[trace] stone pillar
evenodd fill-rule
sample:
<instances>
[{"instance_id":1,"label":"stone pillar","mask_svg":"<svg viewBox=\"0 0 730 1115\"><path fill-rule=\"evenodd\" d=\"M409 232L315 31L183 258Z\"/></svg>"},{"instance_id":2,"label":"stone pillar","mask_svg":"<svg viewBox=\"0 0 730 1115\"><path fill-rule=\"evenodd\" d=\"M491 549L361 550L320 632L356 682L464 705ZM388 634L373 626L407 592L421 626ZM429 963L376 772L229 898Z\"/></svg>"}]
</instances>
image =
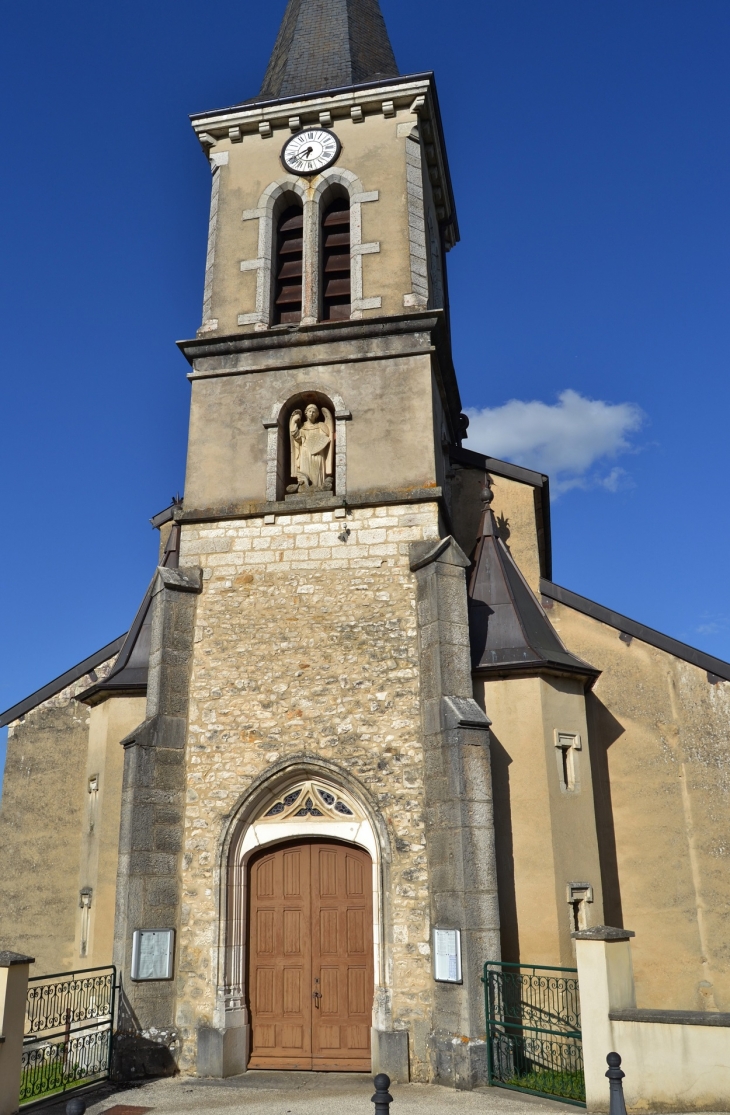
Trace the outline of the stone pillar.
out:
<instances>
[{"instance_id":1,"label":"stone pillar","mask_svg":"<svg viewBox=\"0 0 730 1115\"><path fill-rule=\"evenodd\" d=\"M482 974L484 961L500 957L500 949L489 743L489 720L473 698L465 571L471 564L451 536L436 543L413 543L411 549L411 569L416 574L422 716L424 741L427 852L431 885L431 926L461 930L462 984L434 983L434 1020L430 1042L435 1081L466 1090L487 1082L487 1055Z\"/></svg>"},{"instance_id":2,"label":"stone pillar","mask_svg":"<svg viewBox=\"0 0 730 1115\"><path fill-rule=\"evenodd\" d=\"M605 1076L607 1054L613 1051L613 1037L609 1012L634 1008L636 1004L630 940L635 935L632 931L602 925L571 934L575 938L581 1008L582 1037L587 1109L594 1111L609 1111L609 1086Z\"/></svg>"},{"instance_id":3,"label":"stone pillar","mask_svg":"<svg viewBox=\"0 0 730 1115\"><path fill-rule=\"evenodd\" d=\"M35 961L32 957L8 951L0 951L0 1115L14 1115L18 1112L21 1074L23 1038L26 1012L26 1005L29 965Z\"/></svg>"},{"instance_id":4,"label":"stone pillar","mask_svg":"<svg viewBox=\"0 0 730 1115\"><path fill-rule=\"evenodd\" d=\"M117 1071L129 1078L173 1073L180 1046L175 1023L175 980L132 982L131 963L133 932L137 929L179 929L180 905L180 859L183 837L188 691L193 648L196 598L202 587L201 569L159 567L153 591L151 640L146 720L122 741L125 751L115 923L114 960L121 975L122 989L119 1008L119 1028L122 1034L116 1045Z\"/></svg>"}]
</instances>

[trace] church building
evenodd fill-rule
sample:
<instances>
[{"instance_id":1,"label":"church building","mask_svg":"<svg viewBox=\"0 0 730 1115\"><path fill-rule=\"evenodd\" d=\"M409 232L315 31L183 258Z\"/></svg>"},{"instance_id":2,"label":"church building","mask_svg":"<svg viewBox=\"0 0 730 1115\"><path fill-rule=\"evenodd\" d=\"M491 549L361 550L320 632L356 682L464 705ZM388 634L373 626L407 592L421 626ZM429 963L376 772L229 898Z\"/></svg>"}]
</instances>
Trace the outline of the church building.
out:
<instances>
[{"instance_id":1,"label":"church building","mask_svg":"<svg viewBox=\"0 0 730 1115\"><path fill-rule=\"evenodd\" d=\"M211 174L211 200L201 328L179 345L192 391L185 496L151 520L160 533L160 560L129 631L3 714L10 731L0 818L0 947L33 955L37 975L115 964L120 975L127 1064L132 1076L171 1071L222 1078L254 1068L385 1071L396 1081L437 1082L470 1089L487 1079L482 967L489 959L572 967L575 931L601 925L631 929L639 1007L730 1012L729 665L589 600L552 581L549 477L470 450L451 348L446 257L460 237L434 74L400 74L377 0L289 0L261 89L251 100L191 117Z\"/></svg>"}]
</instances>

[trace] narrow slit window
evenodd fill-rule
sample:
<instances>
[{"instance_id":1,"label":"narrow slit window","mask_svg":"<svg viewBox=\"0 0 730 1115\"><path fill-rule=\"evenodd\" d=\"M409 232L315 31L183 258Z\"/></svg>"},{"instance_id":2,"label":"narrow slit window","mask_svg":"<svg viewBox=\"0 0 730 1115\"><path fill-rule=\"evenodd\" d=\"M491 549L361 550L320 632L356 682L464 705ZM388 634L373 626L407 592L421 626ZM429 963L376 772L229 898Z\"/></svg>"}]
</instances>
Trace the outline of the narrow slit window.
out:
<instances>
[{"instance_id":1,"label":"narrow slit window","mask_svg":"<svg viewBox=\"0 0 730 1115\"><path fill-rule=\"evenodd\" d=\"M555 744L558 763L558 773L561 791L571 793L580 792L580 780L579 755L582 746L580 736L576 733L561 732L556 730L555 735Z\"/></svg>"},{"instance_id":2,"label":"narrow slit window","mask_svg":"<svg viewBox=\"0 0 730 1115\"><path fill-rule=\"evenodd\" d=\"M326 209L323 220L322 239L322 258L323 264L322 287L323 294L322 307L322 320L349 320L351 312L350 210L349 203L344 199L337 199Z\"/></svg>"},{"instance_id":3,"label":"narrow slit window","mask_svg":"<svg viewBox=\"0 0 730 1115\"><path fill-rule=\"evenodd\" d=\"M302 309L303 242L303 214L300 206L292 206L283 212L278 223L276 253L275 324L297 323L301 321Z\"/></svg>"}]
</instances>

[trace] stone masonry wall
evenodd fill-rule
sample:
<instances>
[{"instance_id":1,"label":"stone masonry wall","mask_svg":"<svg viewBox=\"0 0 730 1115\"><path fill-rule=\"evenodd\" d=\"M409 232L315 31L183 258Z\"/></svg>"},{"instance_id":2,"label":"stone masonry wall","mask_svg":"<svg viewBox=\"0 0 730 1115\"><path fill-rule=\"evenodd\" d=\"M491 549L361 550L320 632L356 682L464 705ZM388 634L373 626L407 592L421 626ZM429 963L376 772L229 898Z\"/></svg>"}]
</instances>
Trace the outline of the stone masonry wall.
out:
<instances>
[{"instance_id":1,"label":"stone masonry wall","mask_svg":"<svg viewBox=\"0 0 730 1115\"><path fill-rule=\"evenodd\" d=\"M426 1043L432 1004L428 878L424 840L423 771L414 577L409 568L409 543L440 537L436 503L350 510L345 520L328 511L279 516L267 525L262 518L182 528L181 565L201 565L205 583L198 605L190 699L182 910L178 986L178 1020L183 1040L181 1068L190 1072L195 1060L194 1026L214 1024L217 981L219 847L223 832L251 782L287 756L314 756L353 773L368 789L387 826L393 853L385 930L386 982L392 987L392 1027L411 1029L411 1079L428 1080Z\"/></svg>"}]
</instances>

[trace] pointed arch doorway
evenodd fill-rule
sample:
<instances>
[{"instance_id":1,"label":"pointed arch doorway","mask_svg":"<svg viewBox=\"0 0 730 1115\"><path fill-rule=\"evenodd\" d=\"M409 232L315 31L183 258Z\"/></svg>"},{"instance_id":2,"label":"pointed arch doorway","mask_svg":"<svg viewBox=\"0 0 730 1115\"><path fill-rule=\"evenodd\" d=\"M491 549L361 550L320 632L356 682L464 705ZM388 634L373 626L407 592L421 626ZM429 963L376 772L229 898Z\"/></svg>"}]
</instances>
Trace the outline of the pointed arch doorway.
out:
<instances>
[{"instance_id":1,"label":"pointed arch doorway","mask_svg":"<svg viewBox=\"0 0 730 1115\"><path fill-rule=\"evenodd\" d=\"M266 847L248 860L248 979L251 1038L250 1068L371 1071L370 1038L374 984L373 955L372 862L369 852L353 844L312 836Z\"/></svg>"}]
</instances>

